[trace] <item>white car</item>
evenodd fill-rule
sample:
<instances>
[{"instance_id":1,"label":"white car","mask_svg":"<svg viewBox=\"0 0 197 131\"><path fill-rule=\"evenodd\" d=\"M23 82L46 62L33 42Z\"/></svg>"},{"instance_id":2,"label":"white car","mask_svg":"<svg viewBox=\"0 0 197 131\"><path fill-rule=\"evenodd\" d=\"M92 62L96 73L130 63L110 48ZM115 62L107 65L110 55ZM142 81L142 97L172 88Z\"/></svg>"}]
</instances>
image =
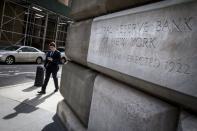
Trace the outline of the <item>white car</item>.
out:
<instances>
[{"instance_id":1,"label":"white car","mask_svg":"<svg viewBox=\"0 0 197 131\"><path fill-rule=\"evenodd\" d=\"M46 57L44 52L40 51L40 50L33 47L27 46L22 46L14 45L16 46L11 46L7 47L2 50L0 50L0 62L5 62L7 64L12 64L16 62L36 62L37 64L41 64L45 58Z\"/></svg>"},{"instance_id":2,"label":"white car","mask_svg":"<svg viewBox=\"0 0 197 131\"><path fill-rule=\"evenodd\" d=\"M61 54L61 63L63 63L63 64L67 62L68 60L69 62L69 58L66 56L65 52L65 48L63 47L58 47L57 50L59 50Z\"/></svg>"}]
</instances>

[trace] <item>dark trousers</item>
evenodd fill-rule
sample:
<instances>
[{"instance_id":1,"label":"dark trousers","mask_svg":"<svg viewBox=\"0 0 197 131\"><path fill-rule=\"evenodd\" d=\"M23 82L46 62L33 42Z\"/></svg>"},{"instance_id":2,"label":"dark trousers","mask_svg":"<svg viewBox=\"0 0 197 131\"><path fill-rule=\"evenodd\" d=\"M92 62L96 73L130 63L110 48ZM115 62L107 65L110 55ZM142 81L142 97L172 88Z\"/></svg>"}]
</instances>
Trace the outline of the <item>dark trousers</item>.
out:
<instances>
[{"instance_id":1,"label":"dark trousers","mask_svg":"<svg viewBox=\"0 0 197 131\"><path fill-rule=\"evenodd\" d=\"M58 86L58 82L57 73L59 69L59 68L55 69L46 69L46 71L44 83L42 87L42 91L44 91L45 93L46 87L50 78L51 73L54 81L55 89L56 89L60 88Z\"/></svg>"}]
</instances>

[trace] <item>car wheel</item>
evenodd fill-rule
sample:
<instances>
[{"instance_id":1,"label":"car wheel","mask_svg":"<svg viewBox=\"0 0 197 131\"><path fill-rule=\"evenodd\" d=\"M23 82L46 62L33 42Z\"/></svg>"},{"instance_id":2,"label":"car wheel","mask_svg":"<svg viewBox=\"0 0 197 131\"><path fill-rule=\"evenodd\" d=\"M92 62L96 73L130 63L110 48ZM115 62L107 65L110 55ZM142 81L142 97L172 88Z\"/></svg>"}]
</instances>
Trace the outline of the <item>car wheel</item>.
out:
<instances>
[{"instance_id":1,"label":"car wheel","mask_svg":"<svg viewBox=\"0 0 197 131\"><path fill-rule=\"evenodd\" d=\"M40 57L39 56L36 60L37 65L38 64L41 64L42 62L42 58Z\"/></svg>"},{"instance_id":2,"label":"car wheel","mask_svg":"<svg viewBox=\"0 0 197 131\"><path fill-rule=\"evenodd\" d=\"M8 56L5 61L6 63L6 64L10 65L14 63L15 62L15 58L12 56Z\"/></svg>"},{"instance_id":3,"label":"car wheel","mask_svg":"<svg viewBox=\"0 0 197 131\"><path fill-rule=\"evenodd\" d=\"M65 58L61 58L61 62L63 65L66 61L66 59Z\"/></svg>"}]
</instances>

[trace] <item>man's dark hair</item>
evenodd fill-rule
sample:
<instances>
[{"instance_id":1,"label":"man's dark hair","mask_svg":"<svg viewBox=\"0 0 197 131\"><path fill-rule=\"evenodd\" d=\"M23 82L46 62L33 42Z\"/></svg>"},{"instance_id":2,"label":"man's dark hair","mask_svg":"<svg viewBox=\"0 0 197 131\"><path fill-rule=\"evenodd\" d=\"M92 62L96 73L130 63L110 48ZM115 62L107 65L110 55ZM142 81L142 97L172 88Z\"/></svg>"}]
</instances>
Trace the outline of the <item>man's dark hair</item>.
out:
<instances>
[{"instance_id":1,"label":"man's dark hair","mask_svg":"<svg viewBox=\"0 0 197 131\"><path fill-rule=\"evenodd\" d=\"M56 47L56 46L55 42L52 42L48 45L51 46Z\"/></svg>"}]
</instances>

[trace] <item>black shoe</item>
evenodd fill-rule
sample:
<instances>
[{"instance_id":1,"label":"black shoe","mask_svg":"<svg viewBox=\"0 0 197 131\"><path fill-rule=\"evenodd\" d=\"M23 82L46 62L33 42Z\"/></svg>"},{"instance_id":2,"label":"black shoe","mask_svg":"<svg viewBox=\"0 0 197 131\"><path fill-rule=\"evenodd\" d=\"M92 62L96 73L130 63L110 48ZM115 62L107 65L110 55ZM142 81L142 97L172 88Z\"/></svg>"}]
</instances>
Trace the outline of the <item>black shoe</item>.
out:
<instances>
[{"instance_id":1,"label":"black shoe","mask_svg":"<svg viewBox=\"0 0 197 131\"><path fill-rule=\"evenodd\" d=\"M58 92L58 89L55 89L54 92Z\"/></svg>"},{"instance_id":2,"label":"black shoe","mask_svg":"<svg viewBox=\"0 0 197 131\"><path fill-rule=\"evenodd\" d=\"M36 93L42 94L46 94L46 92L44 91L39 91Z\"/></svg>"}]
</instances>

